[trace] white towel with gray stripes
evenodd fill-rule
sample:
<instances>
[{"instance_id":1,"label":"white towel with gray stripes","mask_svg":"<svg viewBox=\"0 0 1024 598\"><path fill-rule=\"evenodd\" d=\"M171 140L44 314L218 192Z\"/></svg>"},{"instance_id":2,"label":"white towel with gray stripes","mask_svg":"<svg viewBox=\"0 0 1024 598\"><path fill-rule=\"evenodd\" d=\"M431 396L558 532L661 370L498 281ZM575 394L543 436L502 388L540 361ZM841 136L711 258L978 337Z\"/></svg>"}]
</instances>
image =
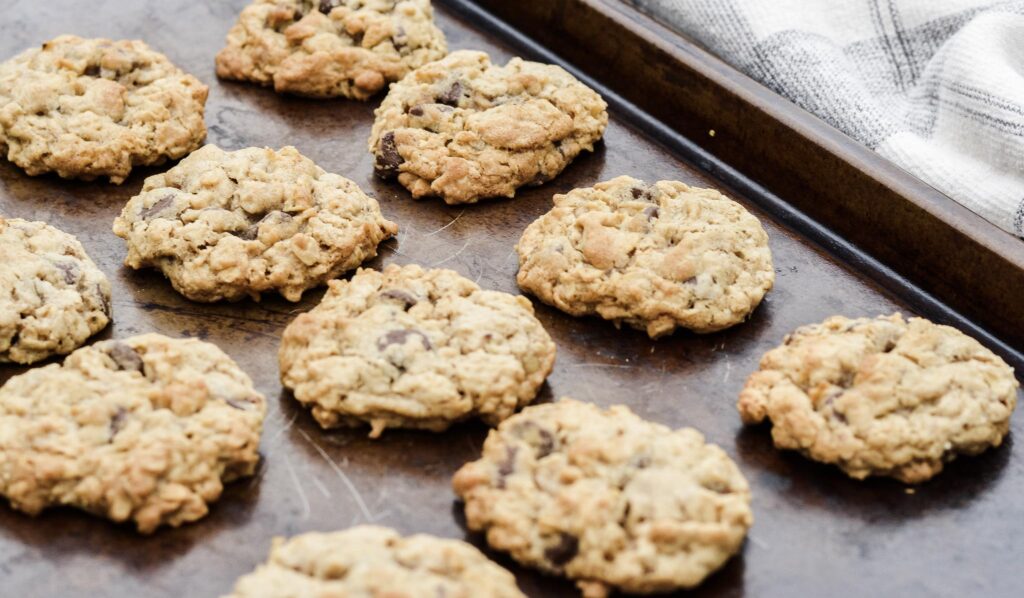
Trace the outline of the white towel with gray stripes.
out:
<instances>
[{"instance_id":1,"label":"white towel with gray stripes","mask_svg":"<svg viewBox=\"0 0 1024 598\"><path fill-rule=\"evenodd\" d=\"M985 2L978 0L626 0L687 35L734 66L884 156L1011 234L1024 238L1024 1Z\"/></svg>"}]
</instances>

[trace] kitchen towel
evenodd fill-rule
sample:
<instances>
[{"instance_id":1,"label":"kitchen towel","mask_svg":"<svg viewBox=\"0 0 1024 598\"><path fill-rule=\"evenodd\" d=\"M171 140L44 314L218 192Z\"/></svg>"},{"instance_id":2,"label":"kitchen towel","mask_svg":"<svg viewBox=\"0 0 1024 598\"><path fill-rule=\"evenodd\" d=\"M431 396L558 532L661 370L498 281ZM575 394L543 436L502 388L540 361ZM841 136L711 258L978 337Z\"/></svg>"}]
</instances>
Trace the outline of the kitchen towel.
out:
<instances>
[{"instance_id":1,"label":"kitchen towel","mask_svg":"<svg viewBox=\"0 0 1024 598\"><path fill-rule=\"evenodd\" d=\"M699 43L735 67L874 150L1011 234L1024 238L1024 1L983 2L978 0L626 0Z\"/></svg>"}]
</instances>

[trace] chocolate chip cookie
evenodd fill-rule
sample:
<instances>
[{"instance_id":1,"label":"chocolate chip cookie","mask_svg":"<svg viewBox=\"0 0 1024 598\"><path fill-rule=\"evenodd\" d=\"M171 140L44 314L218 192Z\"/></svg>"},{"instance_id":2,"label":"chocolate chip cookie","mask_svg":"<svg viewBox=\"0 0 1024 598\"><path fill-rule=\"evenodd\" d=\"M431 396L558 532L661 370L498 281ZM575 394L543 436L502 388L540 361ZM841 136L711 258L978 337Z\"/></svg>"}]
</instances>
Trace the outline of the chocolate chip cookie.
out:
<instances>
[{"instance_id":1,"label":"chocolate chip cookie","mask_svg":"<svg viewBox=\"0 0 1024 598\"><path fill-rule=\"evenodd\" d=\"M229 32L226 46L216 57L217 75L226 79L242 80L273 87L277 92L316 97L344 97L366 100L413 69L444 56L447 50L444 34L434 25L432 4L428 0L256 0L242 11L237 23Z\"/></svg>"},{"instance_id":2,"label":"chocolate chip cookie","mask_svg":"<svg viewBox=\"0 0 1024 598\"><path fill-rule=\"evenodd\" d=\"M0 337L0 362L32 363L57 354L65 354L80 346L86 339L106 327L111 317L111 288L108 280L86 253L77 238L45 223L0 217Z\"/></svg>"},{"instance_id":3,"label":"chocolate chip cookie","mask_svg":"<svg viewBox=\"0 0 1024 598\"><path fill-rule=\"evenodd\" d=\"M751 375L739 398L738 408L744 422L750 425L770 420L775 447L799 451L813 460L837 465L851 477L888 476L910 484L922 482L941 472L944 464L960 454L973 455L999 445L1009 430L1009 421L1016 404L1018 383L1010 366L978 342L955 329L918 318L905 319L899 314L886 317L850 319L836 315L819 324L801 327L761 359L760 370Z\"/></svg>"},{"instance_id":4,"label":"chocolate chip cookie","mask_svg":"<svg viewBox=\"0 0 1024 598\"><path fill-rule=\"evenodd\" d=\"M700 433L690 428L675 430L641 419L622 405L605 410L566 398L558 402L530 407L504 421L487 436L481 459L463 466L453 478L454 491L464 500L468 528L485 532L490 546L544 572L574 579L587 597L605 596L613 589L634 593L666 592L696 586L739 550L752 520L748 482L721 448L706 443Z\"/></svg>"},{"instance_id":5,"label":"chocolate chip cookie","mask_svg":"<svg viewBox=\"0 0 1024 598\"><path fill-rule=\"evenodd\" d=\"M121 340L102 341L73 352L62 365L52 364L12 378L0 388L0 492L15 509L34 515L51 506L72 506L118 522L133 521L141 533L151 533L160 525L178 526L205 516L209 505L220 497L224 483L253 474L266 403L245 374L217 346L192 339L171 339L154 333Z\"/></svg>"},{"instance_id":6,"label":"chocolate chip cookie","mask_svg":"<svg viewBox=\"0 0 1024 598\"><path fill-rule=\"evenodd\" d=\"M717 331L745 321L774 283L774 271L767 236L759 220L738 204L713 189L694 188L677 181L660 181L650 185L625 175L607 182L554 197L554 207L528 227L517 245L520 268L517 277L520 288L573 316L594 315L643 330L653 339L671 333L679 326L702 334Z\"/></svg>"},{"instance_id":7,"label":"chocolate chip cookie","mask_svg":"<svg viewBox=\"0 0 1024 598\"><path fill-rule=\"evenodd\" d=\"M608 121L606 104L599 95L559 67L514 58L505 66L493 65L485 52L460 51L416 70L394 85L377 111L368 147L376 158L376 173L385 178L395 178L417 198L436 196L451 204L473 203L487 197L512 197L520 186L540 184L555 177L584 150L591 151L603 134Z\"/></svg>"},{"instance_id":8,"label":"chocolate chip cookie","mask_svg":"<svg viewBox=\"0 0 1024 598\"><path fill-rule=\"evenodd\" d=\"M275 539L267 562L238 580L232 593L223 598L297 598L301 597L390 598L470 598L478 596L493 598L525 598L511 573L489 560L478 550L465 542L422 535L403 537L387 527L360 526L333 533L306 533L287 540L280 538Z\"/></svg>"},{"instance_id":9,"label":"chocolate chip cookie","mask_svg":"<svg viewBox=\"0 0 1024 598\"><path fill-rule=\"evenodd\" d=\"M33 175L55 172L62 177L88 180L106 176L114 183L121 183L135 166L150 165L182 157L200 145L206 134L203 111L209 88L140 41L115 41L63 35L0 64L0 148L9 160Z\"/></svg>"},{"instance_id":10,"label":"chocolate chip cookie","mask_svg":"<svg viewBox=\"0 0 1024 598\"><path fill-rule=\"evenodd\" d=\"M229 153L209 144L194 153L167 172L147 178L140 194L130 200L114 223L114 233L127 240L128 254L124 263L133 268L155 267L163 271L177 291L195 301L238 300L248 296L257 300L262 292L276 291L291 301L298 301L305 290L318 286L375 256L379 242L397 233L397 226L382 216L377 201L364 193L354 182L335 174L328 173L290 146L277 151L266 148L249 148Z\"/></svg>"},{"instance_id":11,"label":"chocolate chip cookie","mask_svg":"<svg viewBox=\"0 0 1024 598\"><path fill-rule=\"evenodd\" d=\"M311 406L314 417L325 428L370 424L374 438L389 426L443 431L456 422L476 416L493 426L533 399L554 365L555 345L534 315L531 303L523 297L484 289L451 270L391 265L382 272L361 269L350 281L332 281L325 297L315 309L296 318L285 330L279 355L282 382L303 405Z\"/></svg>"}]
</instances>

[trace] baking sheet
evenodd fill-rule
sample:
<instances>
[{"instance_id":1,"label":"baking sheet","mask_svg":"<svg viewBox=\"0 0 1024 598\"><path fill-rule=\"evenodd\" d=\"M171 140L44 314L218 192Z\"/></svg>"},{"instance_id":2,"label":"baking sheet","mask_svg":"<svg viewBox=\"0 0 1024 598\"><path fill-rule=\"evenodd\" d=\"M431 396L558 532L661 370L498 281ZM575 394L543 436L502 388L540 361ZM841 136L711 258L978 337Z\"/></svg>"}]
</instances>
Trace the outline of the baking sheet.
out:
<instances>
[{"instance_id":1,"label":"baking sheet","mask_svg":"<svg viewBox=\"0 0 1024 598\"><path fill-rule=\"evenodd\" d=\"M1024 461L1013 439L1022 430L1019 416L1003 448L953 463L943 475L909 493L903 485L885 480L851 481L835 469L773 450L767 428L742 429L733 403L759 356L795 327L838 313L859 316L910 310L906 303L772 219L741 195L735 197L765 221L777 269L777 284L748 323L709 337L682 333L657 341L596 319L575 319L540 304L537 313L559 346L556 367L538 400L568 395L604 406L623 402L644 417L673 426L696 426L735 459L752 484L755 522L742 552L690 596L1021 595L1022 586L1015 573L1024 533ZM113 284L114 324L96 338L118 338L147 332L196 336L218 344L240 364L270 401L258 475L230 485L207 518L179 529L164 529L149 537L71 509L52 510L32 519L0 504L0 595L16 597L85 596L217 596L229 591L235 578L265 559L271 537L371 522L400 529L466 539L482 547L481 537L467 533L449 479L461 464L477 457L487 427L472 422L440 434L388 430L380 440L370 441L363 430L325 432L280 388L276 352L282 330L295 315L316 305L323 291L310 292L299 305L270 297L259 303L203 305L186 301L156 272L130 272L121 266L126 248L109 230L114 216L156 168L136 173L121 186L26 177L18 168L0 161L0 211L8 216L45 220L77 236ZM489 288L516 293L514 243L527 224L549 208L552 195L626 173L647 180L672 179L712 187L717 183L614 115L603 144L549 184L521 192L518 198L456 208L434 200L413 202L399 185L376 180L366 148L374 104L279 97L266 89L215 79L212 59L245 0L211 2L107 0L84 9L78 1L2 2L1 58L62 33L145 40L212 88L207 106L208 141L228 149L292 144L327 170L349 177L381 201L383 212L402 228L369 266L409 262L451 268ZM462 16L439 7L438 19L453 49L484 49L501 62L518 53ZM516 573L522 589L532 596L574 596L572 584L524 570L500 555L488 553ZM1 366L0 383L25 368Z\"/></svg>"}]
</instances>

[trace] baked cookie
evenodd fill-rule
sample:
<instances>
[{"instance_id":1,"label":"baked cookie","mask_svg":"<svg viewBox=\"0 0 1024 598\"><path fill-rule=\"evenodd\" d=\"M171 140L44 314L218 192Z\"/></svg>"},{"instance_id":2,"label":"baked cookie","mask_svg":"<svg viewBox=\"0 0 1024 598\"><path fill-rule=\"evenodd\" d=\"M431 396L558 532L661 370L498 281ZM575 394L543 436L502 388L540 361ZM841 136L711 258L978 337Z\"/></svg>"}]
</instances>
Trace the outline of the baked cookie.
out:
<instances>
[{"instance_id":1,"label":"baked cookie","mask_svg":"<svg viewBox=\"0 0 1024 598\"><path fill-rule=\"evenodd\" d=\"M434 25L432 4L428 0L255 0L241 12L237 23L228 33L226 46L216 57L217 75L222 78L249 81L274 88L276 92L316 97L344 97L366 100L413 69L444 56L447 50L444 34Z\"/></svg>"},{"instance_id":2,"label":"baked cookie","mask_svg":"<svg viewBox=\"0 0 1024 598\"><path fill-rule=\"evenodd\" d=\"M0 362L32 363L57 354L65 354L80 346L85 340L108 325L111 314L111 288L106 276L98 269L75 237L45 223L0 217L0 343Z\"/></svg>"},{"instance_id":3,"label":"baked cookie","mask_svg":"<svg viewBox=\"0 0 1024 598\"><path fill-rule=\"evenodd\" d=\"M200 145L205 136L204 107L209 88L141 41L115 41L63 35L0 64L0 148L10 160L32 176L55 171L60 177L90 180L104 175L113 183L121 183L135 166L151 165L182 157Z\"/></svg>"},{"instance_id":4,"label":"baked cookie","mask_svg":"<svg viewBox=\"0 0 1024 598\"><path fill-rule=\"evenodd\" d=\"M382 178L396 178L417 198L439 196L448 204L474 203L485 197L512 197L520 186L541 184L554 178L583 150L591 151L602 136L608 121L607 106L599 95L558 66L513 59L505 66L492 65L486 53L460 50L439 61L421 67L395 84L377 111L368 147L376 158L376 171Z\"/></svg>"},{"instance_id":5,"label":"baked cookie","mask_svg":"<svg viewBox=\"0 0 1024 598\"><path fill-rule=\"evenodd\" d=\"M217 346L193 339L173 339L151 333L118 341L103 341L73 352L62 365L52 364L12 378L0 390L0 495L6 496L14 508L34 515L51 506L73 506L118 522L133 520L140 533L151 533L160 525L176 526L204 517L208 505L221 496L222 484L253 473L258 460L257 450L266 404L247 376Z\"/></svg>"},{"instance_id":6,"label":"baked cookie","mask_svg":"<svg viewBox=\"0 0 1024 598\"><path fill-rule=\"evenodd\" d=\"M381 598L471 598L479 596L498 598L525 598L511 573L489 560L478 550L465 542L426 535L401 536L392 529L374 526L361 526L331 533L307 533L289 539L275 538L268 561L238 580L232 593L223 598L304 598L308 597Z\"/></svg>"},{"instance_id":7,"label":"baked cookie","mask_svg":"<svg viewBox=\"0 0 1024 598\"><path fill-rule=\"evenodd\" d=\"M533 399L554 365L555 344L535 317L531 303L523 297L485 289L450 270L391 265L382 272L360 269L350 281L333 281L319 306L295 319L284 332L279 356L282 382L303 405L312 406L312 414L324 428L370 424L375 438L388 426L443 431L456 422L476 416L493 426Z\"/></svg>"},{"instance_id":8,"label":"baked cookie","mask_svg":"<svg viewBox=\"0 0 1024 598\"><path fill-rule=\"evenodd\" d=\"M463 466L453 478L454 491L464 500L468 528L485 532L490 547L510 553L515 560L545 572L574 579L587 597L602 597L614 589L635 593L664 592L696 586L738 551L753 520L748 482L722 449L706 443L700 433L690 428L675 430L641 419L623 405L605 409L564 398L558 402L530 407L510 418L488 434L481 459Z\"/></svg>"},{"instance_id":9,"label":"baked cookie","mask_svg":"<svg viewBox=\"0 0 1024 598\"><path fill-rule=\"evenodd\" d=\"M692 187L677 181L661 181L651 185L626 176L554 197L554 208L527 227L516 248L519 256L518 285L547 303L575 316L592 315L646 331L652 339L671 333L679 326L702 334L717 331L745 321L774 283L774 271L767 235L757 218L718 191Z\"/></svg>"},{"instance_id":10,"label":"baked cookie","mask_svg":"<svg viewBox=\"0 0 1024 598\"><path fill-rule=\"evenodd\" d=\"M1009 419L1015 407L1017 383L1012 368L978 342L955 329L919 318L903 319L899 314L886 317L850 319L836 315L819 324L801 327L761 359L760 370L749 377L737 406L744 422L752 425L770 419L776 448L798 450L811 459L836 465L853 478L862 479L870 475L889 476L909 484L923 482L942 471L943 465L960 454L973 455L1000 444L1009 429Z\"/></svg>"},{"instance_id":11,"label":"baked cookie","mask_svg":"<svg viewBox=\"0 0 1024 598\"><path fill-rule=\"evenodd\" d=\"M238 300L248 296L258 300L261 293L275 290L291 301L298 301L305 290L317 286L375 256L379 242L397 233L397 226L382 216L378 203L347 178L326 172L291 146L276 152L268 148L249 148L229 153L209 144L194 153L167 172L147 178L140 194L130 200L114 223L114 233L127 240L128 254L124 264L133 268L155 267L161 270L179 292L195 301Z\"/></svg>"}]
</instances>

